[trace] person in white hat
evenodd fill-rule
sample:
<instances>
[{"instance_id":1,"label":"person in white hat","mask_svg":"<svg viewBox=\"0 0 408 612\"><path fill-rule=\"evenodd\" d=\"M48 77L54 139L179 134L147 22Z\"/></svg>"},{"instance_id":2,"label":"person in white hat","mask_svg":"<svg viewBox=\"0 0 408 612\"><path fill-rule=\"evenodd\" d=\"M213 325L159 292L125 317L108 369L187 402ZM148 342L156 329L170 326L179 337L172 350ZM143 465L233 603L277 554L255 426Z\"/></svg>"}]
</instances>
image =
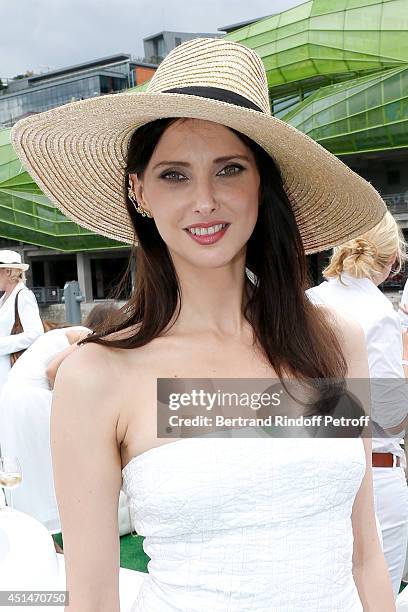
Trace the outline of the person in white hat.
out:
<instances>
[{"instance_id":1,"label":"person in white hat","mask_svg":"<svg viewBox=\"0 0 408 612\"><path fill-rule=\"evenodd\" d=\"M306 297L306 253L326 249L372 228L385 215L386 205L372 186L308 137L270 114L266 72L258 54L242 45L221 39L199 38L180 45L162 61L146 92L120 94L76 102L19 121L12 130L12 142L22 162L51 201L79 224L123 242L137 244L136 287L122 314L122 321L82 341L78 350L63 361L55 381L51 421L52 448L56 491L63 533L70 609L119 612L119 547L117 508L120 489L127 493L136 531L145 537L144 548L150 559L147 575L131 609L135 612L182 610L335 612L394 611L393 591L376 530L372 488L371 447L369 438L285 437L233 437L230 430L217 437L172 439L171 427L162 430L157 411L158 378L174 379L264 378L281 386L284 376L313 385L323 378L330 392L338 390L337 379L369 377L364 335L357 323L312 305ZM192 415L185 404L173 416Z\"/></svg>"},{"instance_id":2,"label":"person in white hat","mask_svg":"<svg viewBox=\"0 0 408 612\"><path fill-rule=\"evenodd\" d=\"M28 348L38 336L44 333L43 325L41 320L37 301L33 292L26 286L24 272L29 268L28 264L22 262L20 253L12 250L0 250L0 291L4 292L0 300L0 393L2 386L6 383L11 364L10 358L11 354ZM17 334L10 334L15 321L15 301L18 294L18 311L23 331Z\"/></svg>"}]
</instances>

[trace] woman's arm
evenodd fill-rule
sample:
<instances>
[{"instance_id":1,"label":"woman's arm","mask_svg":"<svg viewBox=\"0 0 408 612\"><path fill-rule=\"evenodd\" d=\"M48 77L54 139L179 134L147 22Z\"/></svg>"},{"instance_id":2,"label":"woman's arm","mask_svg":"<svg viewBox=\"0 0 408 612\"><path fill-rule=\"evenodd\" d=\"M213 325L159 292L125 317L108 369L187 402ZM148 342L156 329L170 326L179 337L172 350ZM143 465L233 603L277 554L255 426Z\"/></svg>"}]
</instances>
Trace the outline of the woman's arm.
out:
<instances>
[{"instance_id":1,"label":"woman's arm","mask_svg":"<svg viewBox=\"0 0 408 612\"><path fill-rule=\"evenodd\" d=\"M353 551L353 575L361 601L363 605L364 612L395 612L395 605L391 582L388 570L378 537L375 519L372 473L372 448L371 437L363 438L366 461L366 467L365 474L353 505L352 516L352 523L354 540ZM337 315L342 347L348 366L348 379L368 380L369 376L367 352L364 333L360 325L353 320L344 318ZM352 387L358 389L360 384L354 385L350 382ZM367 398L361 398L364 406Z\"/></svg>"},{"instance_id":2,"label":"woman's arm","mask_svg":"<svg viewBox=\"0 0 408 612\"><path fill-rule=\"evenodd\" d=\"M92 344L83 346L64 360L58 372L55 383L51 415L51 439L55 487L62 527L67 583L70 599L68 612L119 612L119 551L118 506L121 483L121 460L116 431L121 401L119 397L120 385L114 385L115 373L107 348Z\"/></svg>"},{"instance_id":3,"label":"woman's arm","mask_svg":"<svg viewBox=\"0 0 408 612\"><path fill-rule=\"evenodd\" d=\"M43 325L40 317L38 305L34 294L25 287L19 292L18 303L18 311L24 332L18 334L5 336L0 338L0 355L6 355L28 348L38 336L44 333ZM13 303L13 314L15 307Z\"/></svg>"},{"instance_id":4,"label":"woman's arm","mask_svg":"<svg viewBox=\"0 0 408 612\"><path fill-rule=\"evenodd\" d=\"M92 332L90 330L86 332L85 331L67 332L66 333L71 344L65 349L59 352L48 364L46 370L46 375L49 381L51 389L54 387L55 380L57 372L61 364L65 359L69 355L73 352L78 348L77 343Z\"/></svg>"},{"instance_id":5,"label":"woman's arm","mask_svg":"<svg viewBox=\"0 0 408 612\"><path fill-rule=\"evenodd\" d=\"M364 612L395 612L395 605L391 581L386 563L379 540L375 520L373 497L372 466L371 454L372 450L371 439L363 438L365 450L367 467L363 480L354 502L352 513L352 522L354 538L353 557L353 575L363 607Z\"/></svg>"}]
</instances>

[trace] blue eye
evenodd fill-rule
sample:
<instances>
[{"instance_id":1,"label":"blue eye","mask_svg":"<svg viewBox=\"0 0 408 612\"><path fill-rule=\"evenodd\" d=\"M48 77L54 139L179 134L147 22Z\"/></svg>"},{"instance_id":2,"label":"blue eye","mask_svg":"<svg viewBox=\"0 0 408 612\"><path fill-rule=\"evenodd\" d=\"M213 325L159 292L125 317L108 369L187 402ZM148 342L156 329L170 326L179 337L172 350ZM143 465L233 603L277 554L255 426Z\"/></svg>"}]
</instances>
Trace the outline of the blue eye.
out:
<instances>
[{"instance_id":1,"label":"blue eye","mask_svg":"<svg viewBox=\"0 0 408 612\"><path fill-rule=\"evenodd\" d=\"M243 166L242 166L238 164L231 164L222 169L218 174L218 175L225 176L232 176L239 173L243 170L244 170Z\"/></svg>"},{"instance_id":2,"label":"blue eye","mask_svg":"<svg viewBox=\"0 0 408 612\"><path fill-rule=\"evenodd\" d=\"M161 174L160 177L161 178L165 180L170 181L176 182L180 180L184 180L187 178L186 177L177 171L171 170L172 171L167 171Z\"/></svg>"},{"instance_id":3,"label":"blue eye","mask_svg":"<svg viewBox=\"0 0 408 612\"><path fill-rule=\"evenodd\" d=\"M166 181L179 182L179 179L174 177L183 177L182 180L186 180L186 177L175 170L168 170L167 172L163 172L160 176L160 178ZM224 170L228 170L230 168L236 168L239 170L236 172L228 172L223 175L219 173L220 176L234 176L234 174L239 174L245 168L239 164L230 164L229 166L225 166L220 172L224 172Z\"/></svg>"}]
</instances>

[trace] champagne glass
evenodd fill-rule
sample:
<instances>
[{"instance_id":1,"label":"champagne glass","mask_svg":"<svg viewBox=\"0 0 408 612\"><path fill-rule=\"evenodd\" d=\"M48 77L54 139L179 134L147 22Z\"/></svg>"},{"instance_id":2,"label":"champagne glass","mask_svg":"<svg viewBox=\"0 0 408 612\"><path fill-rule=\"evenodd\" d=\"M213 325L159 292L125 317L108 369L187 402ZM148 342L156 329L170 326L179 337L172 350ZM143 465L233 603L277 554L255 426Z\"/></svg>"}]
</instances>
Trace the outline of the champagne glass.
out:
<instances>
[{"instance_id":1,"label":"champagne glass","mask_svg":"<svg viewBox=\"0 0 408 612\"><path fill-rule=\"evenodd\" d=\"M22 470L18 458L14 456L0 456L0 486L10 491L10 507L13 511L13 489L21 483L22 477ZM7 497L6 499L6 506L7 504Z\"/></svg>"}]
</instances>

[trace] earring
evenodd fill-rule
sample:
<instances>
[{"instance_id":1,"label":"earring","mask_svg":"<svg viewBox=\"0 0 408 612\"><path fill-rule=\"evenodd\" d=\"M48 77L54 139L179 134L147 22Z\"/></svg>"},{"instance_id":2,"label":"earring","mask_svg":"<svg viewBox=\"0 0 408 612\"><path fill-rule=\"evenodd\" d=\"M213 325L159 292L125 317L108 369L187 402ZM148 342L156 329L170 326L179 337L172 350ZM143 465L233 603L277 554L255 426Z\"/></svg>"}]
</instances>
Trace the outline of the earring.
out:
<instances>
[{"instance_id":1,"label":"earring","mask_svg":"<svg viewBox=\"0 0 408 612\"><path fill-rule=\"evenodd\" d=\"M143 216L144 217L152 218L152 215L141 206L137 201L136 196L133 190L133 186L131 181L129 177L128 194L128 196L130 200L133 204L137 212Z\"/></svg>"}]
</instances>

